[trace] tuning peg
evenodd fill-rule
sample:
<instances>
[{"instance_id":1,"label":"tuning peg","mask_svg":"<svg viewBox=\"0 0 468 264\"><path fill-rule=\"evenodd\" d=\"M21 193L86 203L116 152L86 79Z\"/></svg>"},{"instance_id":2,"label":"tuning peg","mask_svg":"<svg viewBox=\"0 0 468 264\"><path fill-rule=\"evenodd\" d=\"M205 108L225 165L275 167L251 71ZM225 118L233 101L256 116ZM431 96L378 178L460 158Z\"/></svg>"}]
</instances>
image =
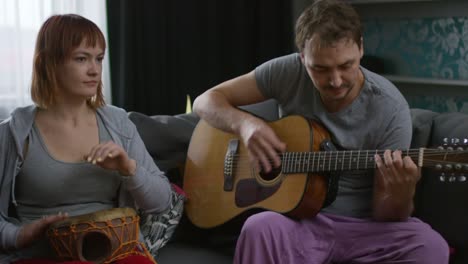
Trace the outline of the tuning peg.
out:
<instances>
[{"instance_id":1,"label":"tuning peg","mask_svg":"<svg viewBox=\"0 0 468 264\"><path fill-rule=\"evenodd\" d=\"M448 138L444 138L442 139L443 143L448 144L449 140Z\"/></svg>"},{"instance_id":2,"label":"tuning peg","mask_svg":"<svg viewBox=\"0 0 468 264\"><path fill-rule=\"evenodd\" d=\"M446 149L448 150L446 151L453 151L454 150L452 146L448 146Z\"/></svg>"},{"instance_id":3,"label":"tuning peg","mask_svg":"<svg viewBox=\"0 0 468 264\"><path fill-rule=\"evenodd\" d=\"M468 144L468 138L464 138L463 140L463 144L466 144L464 145Z\"/></svg>"},{"instance_id":4,"label":"tuning peg","mask_svg":"<svg viewBox=\"0 0 468 264\"><path fill-rule=\"evenodd\" d=\"M438 146L440 147L437 147L437 150L443 151L446 149L442 146Z\"/></svg>"},{"instance_id":5,"label":"tuning peg","mask_svg":"<svg viewBox=\"0 0 468 264\"><path fill-rule=\"evenodd\" d=\"M440 164L436 164L435 167L436 170L441 170L442 169L442 165ZM467 167L468 169L468 165L466 165Z\"/></svg>"},{"instance_id":6,"label":"tuning peg","mask_svg":"<svg viewBox=\"0 0 468 264\"><path fill-rule=\"evenodd\" d=\"M439 181L441 182L445 182L446 180L446 178L445 173L442 173L439 177Z\"/></svg>"},{"instance_id":7,"label":"tuning peg","mask_svg":"<svg viewBox=\"0 0 468 264\"><path fill-rule=\"evenodd\" d=\"M451 144L458 144L460 142L459 138L452 138L451 140Z\"/></svg>"},{"instance_id":8,"label":"tuning peg","mask_svg":"<svg viewBox=\"0 0 468 264\"><path fill-rule=\"evenodd\" d=\"M460 171L462 167L462 165L458 163L459 164L455 164L455 170Z\"/></svg>"},{"instance_id":9,"label":"tuning peg","mask_svg":"<svg viewBox=\"0 0 468 264\"><path fill-rule=\"evenodd\" d=\"M466 171L468 171L468 164L464 164L463 166L463 170Z\"/></svg>"},{"instance_id":10,"label":"tuning peg","mask_svg":"<svg viewBox=\"0 0 468 264\"><path fill-rule=\"evenodd\" d=\"M457 178L459 182L465 182L467 178L466 177L466 176L462 174L463 175L459 175Z\"/></svg>"},{"instance_id":11,"label":"tuning peg","mask_svg":"<svg viewBox=\"0 0 468 264\"><path fill-rule=\"evenodd\" d=\"M452 172L452 174L449 178L449 182L455 182L456 181L456 177Z\"/></svg>"},{"instance_id":12,"label":"tuning peg","mask_svg":"<svg viewBox=\"0 0 468 264\"><path fill-rule=\"evenodd\" d=\"M452 170L453 169L453 165L449 164L447 164L444 166L446 170Z\"/></svg>"},{"instance_id":13,"label":"tuning peg","mask_svg":"<svg viewBox=\"0 0 468 264\"><path fill-rule=\"evenodd\" d=\"M457 149L456 150L461 152L464 151L463 147L457 147Z\"/></svg>"}]
</instances>

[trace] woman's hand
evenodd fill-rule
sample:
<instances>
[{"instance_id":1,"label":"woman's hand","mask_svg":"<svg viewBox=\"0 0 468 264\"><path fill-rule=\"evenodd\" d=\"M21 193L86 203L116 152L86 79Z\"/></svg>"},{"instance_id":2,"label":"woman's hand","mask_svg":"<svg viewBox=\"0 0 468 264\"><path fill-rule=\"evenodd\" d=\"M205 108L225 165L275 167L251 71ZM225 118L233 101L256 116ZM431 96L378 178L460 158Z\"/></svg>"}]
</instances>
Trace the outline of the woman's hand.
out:
<instances>
[{"instance_id":1,"label":"woman's hand","mask_svg":"<svg viewBox=\"0 0 468 264\"><path fill-rule=\"evenodd\" d=\"M124 149L120 146L111 141L107 141L109 142L99 144L93 147L90 152L86 157L85 155L85 160L92 163L97 165L105 169L113 170L117 170L121 175L128 176L134 176L136 169L136 160L130 159Z\"/></svg>"},{"instance_id":2,"label":"woman's hand","mask_svg":"<svg viewBox=\"0 0 468 264\"><path fill-rule=\"evenodd\" d=\"M38 239L45 234L45 232L50 225L50 224L66 219L69 215L66 213L60 213L56 215L45 216L42 218L34 221L21 227L20 232L17 239L16 244L18 248L23 248L29 245Z\"/></svg>"}]
</instances>

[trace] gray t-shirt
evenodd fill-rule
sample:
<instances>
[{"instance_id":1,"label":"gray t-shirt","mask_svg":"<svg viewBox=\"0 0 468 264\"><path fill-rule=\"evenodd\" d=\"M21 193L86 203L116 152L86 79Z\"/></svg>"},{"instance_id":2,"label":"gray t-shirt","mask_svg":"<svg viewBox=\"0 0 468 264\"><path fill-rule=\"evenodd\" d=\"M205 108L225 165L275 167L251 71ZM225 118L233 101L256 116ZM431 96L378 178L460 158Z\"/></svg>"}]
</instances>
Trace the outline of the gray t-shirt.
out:
<instances>
[{"instance_id":1,"label":"gray t-shirt","mask_svg":"<svg viewBox=\"0 0 468 264\"><path fill-rule=\"evenodd\" d=\"M328 130L334 143L341 148L348 150L365 150L406 149L410 147L412 128L411 119L408 104L396 87L388 80L366 69L361 67L365 80L364 85L358 97L348 106L339 112L331 113L326 111L320 97L300 59L299 54L296 53L277 58L258 66L255 70L256 81L260 90L265 97L276 99L280 105L284 115L300 115L312 120L317 120ZM372 200L373 174L366 171L349 171L341 173L337 197L333 203L321 211L335 214L353 217L364 218L371 216Z\"/></svg>"}]
</instances>

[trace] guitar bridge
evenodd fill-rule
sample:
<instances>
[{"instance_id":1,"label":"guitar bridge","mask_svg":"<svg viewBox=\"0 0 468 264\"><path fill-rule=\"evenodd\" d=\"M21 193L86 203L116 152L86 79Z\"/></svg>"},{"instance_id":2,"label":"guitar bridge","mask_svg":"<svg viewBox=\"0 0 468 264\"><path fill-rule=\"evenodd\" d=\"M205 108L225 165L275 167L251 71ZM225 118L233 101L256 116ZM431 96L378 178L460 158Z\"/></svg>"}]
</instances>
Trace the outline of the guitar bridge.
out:
<instances>
[{"instance_id":1,"label":"guitar bridge","mask_svg":"<svg viewBox=\"0 0 468 264\"><path fill-rule=\"evenodd\" d=\"M238 154L239 143L239 139L233 139L229 141L228 148L225 156L224 163L224 185L223 187L224 191L233 191L233 184L234 166L237 159L236 156L237 152Z\"/></svg>"}]
</instances>

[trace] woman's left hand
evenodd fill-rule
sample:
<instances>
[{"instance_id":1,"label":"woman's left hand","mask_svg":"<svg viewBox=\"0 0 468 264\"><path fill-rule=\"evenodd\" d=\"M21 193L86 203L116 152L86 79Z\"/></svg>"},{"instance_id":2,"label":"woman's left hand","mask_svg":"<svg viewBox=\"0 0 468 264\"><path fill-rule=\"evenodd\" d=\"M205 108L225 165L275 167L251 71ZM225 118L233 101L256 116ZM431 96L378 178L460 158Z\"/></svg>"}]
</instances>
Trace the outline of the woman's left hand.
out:
<instances>
[{"instance_id":1,"label":"woman's left hand","mask_svg":"<svg viewBox=\"0 0 468 264\"><path fill-rule=\"evenodd\" d=\"M90 152L86 157L85 155L85 160L106 169L113 170L117 170L121 175L130 176L134 176L136 169L136 161L128 157L128 155L122 147L118 145L111 141L107 141L109 142L99 144L93 147Z\"/></svg>"}]
</instances>

